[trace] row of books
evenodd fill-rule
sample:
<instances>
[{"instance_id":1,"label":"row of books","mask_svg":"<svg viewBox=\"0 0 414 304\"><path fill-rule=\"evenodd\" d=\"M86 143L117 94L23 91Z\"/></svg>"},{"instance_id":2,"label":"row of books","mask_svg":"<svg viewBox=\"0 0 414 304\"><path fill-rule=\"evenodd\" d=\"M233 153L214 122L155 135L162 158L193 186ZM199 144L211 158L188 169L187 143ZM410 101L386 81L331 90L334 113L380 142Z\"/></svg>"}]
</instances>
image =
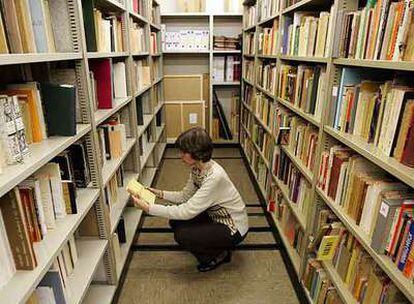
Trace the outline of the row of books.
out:
<instances>
[{"instance_id":1,"label":"row of books","mask_svg":"<svg viewBox=\"0 0 414 304\"><path fill-rule=\"evenodd\" d=\"M228 56L215 56L213 59L213 82L236 82L240 81L241 75L241 60L240 56L226 55Z\"/></svg>"},{"instance_id":2,"label":"row of books","mask_svg":"<svg viewBox=\"0 0 414 304\"><path fill-rule=\"evenodd\" d=\"M294 13L293 18L286 16L283 26L284 35L282 38L281 54L295 56L304 56L327 57L329 53L329 48L332 38L332 31L333 21L330 17L333 13L325 12L316 13L314 12L299 11Z\"/></svg>"},{"instance_id":3,"label":"row of books","mask_svg":"<svg viewBox=\"0 0 414 304\"><path fill-rule=\"evenodd\" d=\"M155 82L157 80L161 77L162 65L161 67L160 59L156 57L153 60L152 64L151 69L152 80Z\"/></svg>"},{"instance_id":4,"label":"row of books","mask_svg":"<svg viewBox=\"0 0 414 304\"><path fill-rule=\"evenodd\" d=\"M274 176L279 180L279 182L287 187L287 194L289 198L296 206L299 212L304 215L309 207L310 209L311 186L292 162L285 152L279 146L275 146L273 153L272 168Z\"/></svg>"},{"instance_id":5,"label":"row of books","mask_svg":"<svg viewBox=\"0 0 414 304\"><path fill-rule=\"evenodd\" d=\"M45 83L29 82L27 83L6 85L4 90L0 91L0 131L1 135L0 140L1 151L0 156L0 173L7 164L12 164L22 161L29 152L29 145L33 143L38 143L44 140L49 136L72 136L76 134L76 107L77 103L76 96L76 87L70 84L64 85ZM61 99L59 105L54 101L57 98Z\"/></svg>"},{"instance_id":6,"label":"row of books","mask_svg":"<svg viewBox=\"0 0 414 304\"><path fill-rule=\"evenodd\" d=\"M278 97L291 103L304 112L314 115L316 119L320 119L321 117L323 99L325 94L325 84L327 80L326 70L325 67L319 66L314 66L302 65L294 66L282 64L278 81Z\"/></svg>"},{"instance_id":7,"label":"row of books","mask_svg":"<svg viewBox=\"0 0 414 304\"><path fill-rule=\"evenodd\" d=\"M273 139L272 135L267 132L262 126L256 123L254 123L251 128L252 129L249 129L251 135L251 139L258 147L266 161L269 162L271 155L272 151Z\"/></svg>"},{"instance_id":8,"label":"row of books","mask_svg":"<svg viewBox=\"0 0 414 304\"><path fill-rule=\"evenodd\" d=\"M245 9L244 17L243 20L244 18L243 24L244 22L244 28L246 28L255 25L256 21L256 17L257 13L256 6L250 6Z\"/></svg>"},{"instance_id":9,"label":"row of books","mask_svg":"<svg viewBox=\"0 0 414 304\"><path fill-rule=\"evenodd\" d=\"M256 33L254 32L248 32L250 33L245 33L245 38L243 43L244 45L244 54L249 55L254 55L256 52L256 48L255 41Z\"/></svg>"},{"instance_id":10,"label":"row of books","mask_svg":"<svg viewBox=\"0 0 414 304\"><path fill-rule=\"evenodd\" d=\"M189 30L171 31L167 31L166 28L163 32L163 50L166 51L209 51L209 37L210 33L209 30Z\"/></svg>"},{"instance_id":11,"label":"row of books","mask_svg":"<svg viewBox=\"0 0 414 304\"><path fill-rule=\"evenodd\" d=\"M138 92L147 87L151 84L150 69L148 65L148 61L143 59L144 60L134 60L133 62L132 77L131 84L132 82L132 91L134 92Z\"/></svg>"},{"instance_id":12,"label":"row of books","mask_svg":"<svg viewBox=\"0 0 414 304\"><path fill-rule=\"evenodd\" d=\"M378 168L359 156L354 154L349 150L340 146L333 146L329 151L323 152L318 185L335 204L339 205L347 216L353 219L371 244L372 248L380 254L386 254L396 263L396 267L406 275L412 279L414 269L407 259L412 246L411 241L411 227L414 192L404 185L388 177Z\"/></svg>"},{"instance_id":13,"label":"row of books","mask_svg":"<svg viewBox=\"0 0 414 304\"><path fill-rule=\"evenodd\" d=\"M377 80L364 80L368 79L378 79L372 71L344 68L339 86L338 96L334 97L330 115L332 126L339 131L351 134L376 147L382 153L387 156L392 156L404 165L414 167L414 155L413 151L414 143L414 102L413 87L408 85L406 79L397 77L388 80L386 76Z\"/></svg>"},{"instance_id":14,"label":"row of books","mask_svg":"<svg viewBox=\"0 0 414 304\"><path fill-rule=\"evenodd\" d=\"M153 135L153 131L151 128L147 128L146 130L140 138L138 143L139 145L139 153L141 157L145 158L151 153L150 148L150 143L154 142L153 141L152 137Z\"/></svg>"},{"instance_id":15,"label":"row of books","mask_svg":"<svg viewBox=\"0 0 414 304\"><path fill-rule=\"evenodd\" d=\"M48 304L67 303L70 295L78 291L72 290L68 284L68 279L73 273L76 267L78 267L78 251L75 239L76 238L72 235L64 245L60 254L56 258L53 263L29 298L26 302L28 304L35 304L40 303Z\"/></svg>"},{"instance_id":16,"label":"row of books","mask_svg":"<svg viewBox=\"0 0 414 304\"><path fill-rule=\"evenodd\" d=\"M259 35L259 42L258 53L264 55L277 55L278 52L277 47L278 39L279 27L279 23L277 19L276 18L273 22L273 26L271 27L264 27Z\"/></svg>"},{"instance_id":17,"label":"row of books","mask_svg":"<svg viewBox=\"0 0 414 304\"><path fill-rule=\"evenodd\" d=\"M259 21L261 21L266 19L274 15L279 12L279 0L265 0L260 3L259 17Z\"/></svg>"},{"instance_id":18,"label":"row of books","mask_svg":"<svg viewBox=\"0 0 414 304\"><path fill-rule=\"evenodd\" d=\"M93 91L92 98L93 96L93 104L95 105L95 109L109 109L113 108L115 98L125 98L129 95L127 94L126 75L126 69L125 62L121 61L112 63L112 61L109 57L108 59L95 59L89 61L89 66L91 73L91 79Z\"/></svg>"},{"instance_id":19,"label":"row of books","mask_svg":"<svg viewBox=\"0 0 414 304\"><path fill-rule=\"evenodd\" d=\"M146 41L145 28L140 26L138 23L134 22L132 18L130 18L130 28L129 32L130 38L130 44L131 52L134 53L146 52L147 51Z\"/></svg>"},{"instance_id":20,"label":"row of books","mask_svg":"<svg viewBox=\"0 0 414 304\"><path fill-rule=\"evenodd\" d=\"M84 143L80 142L71 146L37 171L31 176L0 198L0 245L0 252L5 253L0 255L1 264L0 281L0 286L6 285L16 270L32 270L36 268L40 253L34 250L34 244L42 241L46 235L55 229L61 220L67 216L78 213L77 188L84 188L90 183L90 175Z\"/></svg>"},{"instance_id":21,"label":"row of books","mask_svg":"<svg viewBox=\"0 0 414 304\"><path fill-rule=\"evenodd\" d=\"M270 188L267 210L271 213L275 215L275 217L283 231L282 232L297 255L299 256L302 251L305 242L303 240L305 236L300 224L295 216L292 212L282 194L280 189L276 186L273 183Z\"/></svg>"},{"instance_id":22,"label":"row of books","mask_svg":"<svg viewBox=\"0 0 414 304\"><path fill-rule=\"evenodd\" d=\"M151 32L150 37L150 54L152 54L154 55L159 53L159 49L158 45L157 34L156 32Z\"/></svg>"},{"instance_id":23,"label":"row of books","mask_svg":"<svg viewBox=\"0 0 414 304\"><path fill-rule=\"evenodd\" d=\"M105 192L105 198L106 204L109 208L110 212L112 211L114 207L118 204L120 195L120 191L125 191L120 189L125 186L124 185L124 172L122 164L118 170L117 170L115 174L109 181L104 190Z\"/></svg>"},{"instance_id":24,"label":"row of books","mask_svg":"<svg viewBox=\"0 0 414 304\"><path fill-rule=\"evenodd\" d=\"M336 289L320 262L313 258L309 258L302 279L303 284L307 290L311 299L312 299L314 303L335 304L345 304L340 298Z\"/></svg>"},{"instance_id":25,"label":"row of books","mask_svg":"<svg viewBox=\"0 0 414 304\"><path fill-rule=\"evenodd\" d=\"M296 116L292 118L290 125L289 140L288 148L302 163L305 167L312 171L314 167L316 159L316 154L318 139L318 130L313 126L308 124Z\"/></svg>"},{"instance_id":26,"label":"row of books","mask_svg":"<svg viewBox=\"0 0 414 304\"><path fill-rule=\"evenodd\" d=\"M154 24L159 24L161 23L161 19L160 6L158 5L154 6L152 6L151 10L150 19L149 21Z\"/></svg>"},{"instance_id":27,"label":"row of books","mask_svg":"<svg viewBox=\"0 0 414 304\"><path fill-rule=\"evenodd\" d=\"M252 94L252 88L249 86L245 86L244 92L247 99L245 99L246 102L250 107L254 114L256 114L263 124L271 128L273 124L274 104L272 100L268 98L265 94L258 92L254 97L250 97L250 94Z\"/></svg>"},{"instance_id":28,"label":"row of books","mask_svg":"<svg viewBox=\"0 0 414 304\"><path fill-rule=\"evenodd\" d=\"M275 94L277 82L276 80L277 74L277 70L276 63L272 62L263 61L261 60L257 66L257 76L256 83L264 89L272 94Z\"/></svg>"},{"instance_id":29,"label":"row of books","mask_svg":"<svg viewBox=\"0 0 414 304\"><path fill-rule=\"evenodd\" d=\"M67 1L61 0L55 1L3 1L2 6L2 13L0 17L0 53L42 53L65 52L74 52L74 44L72 39L71 26Z\"/></svg>"},{"instance_id":30,"label":"row of books","mask_svg":"<svg viewBox=\"0 0 414 304\"><path fill-rule=\"evenodd\" d=\"M213 49L216 50L240 50L241 48L241 39L240 37L236 37L218 36L215 35L213 38Z\"/></svg>"},{"instance_id":31,"label":"row of books","mask_svg":"<svg viewBox=\"0 0 414 304\"><path fill-rule=\"evenodd\" d=\"M243 60L244 68L244 78L253 83L254 77L254 60Z\"/></svg>"},{"instance_id":32,"label":"row of books","mask_svg":"<svg viewBox=\"0 0 414 304\"><path fill-rule=\"evenodd\" d=\"M129 0L130 6L128 7L131 7L133 12L146 18L146 17L150 16L150 14L152 7L152 1L150 0Z\"/></svg>"},{"instance_id":33,"label":"row of books","mask_svg":"<svg viewBox=\"0 0 414 304\"><path fill-rule=\"evenodd\" d=\"M355 238L334 216L328 214L331 212L327 210L322 210L315 216L319 219L324 219L325 223L321 222L318 233L312 246L317 250L317 260L323 260L327 263L331 263L337 274L351 294L358 303L410 303L393 283L390 279L376 264L372 258Z\"/></svg>"},{"instance_id":34,"label":"row of books","mask_svg":"<svg viewBox=\"0 0 414 304\"><path fill-rule=\"evenodd\" d=\"M338 57L375 60L391 60L396 61L407 60L414 60L414 38L411 34L414 27L414 4L410 1L398 1L394 2L381 0L379 1L369 1L364 8L355 11L343 10L338 12L339 33L334 55Z\"/></svg>"},{"instance_id":35,"label":"row of books","mask_svg":"<svg viewBox=\"0 0 414 304\"><path fill-rule=\"evenodd\" d=\"M125 50L125 43L123 37L122 28L124 20L122 16L118 16L112 13L105 12L95 7L93 1L84 1L82 6L83 14L84 26L86 38L87 50L90 52L121 52Z\"/></svg>"},{"instance_id":36,"label":"row of books","mask_svg":"<svg viewBox=\"0 0 414 304\"><path fill-rule=\"evenodd\" d=\"M106 162L111 160L120 158L127 148L127 136L126 125L121 123L119 115L110 118L104 123L98 126L98 135L100 151L100 164L103 166Z\"/></svg>"}]
</instances>

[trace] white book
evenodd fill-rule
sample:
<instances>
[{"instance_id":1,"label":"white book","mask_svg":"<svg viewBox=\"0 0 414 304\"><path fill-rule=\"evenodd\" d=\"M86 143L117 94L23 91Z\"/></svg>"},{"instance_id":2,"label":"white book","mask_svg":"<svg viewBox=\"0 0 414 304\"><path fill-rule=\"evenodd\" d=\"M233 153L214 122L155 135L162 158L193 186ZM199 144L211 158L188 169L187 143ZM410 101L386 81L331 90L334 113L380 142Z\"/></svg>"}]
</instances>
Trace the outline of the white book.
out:
<instances>
[{"instance_id":1,"label":"white book","mask_svg":"<svg viewBox=\"0 0 414 304\"><path fill-rule=\"evenodd\" d=\"M64 264L66 271L69 277L73 272L74 270L74 266L72 261L70 252L69 245L67 242L63 247L62 250L61 254L62 254Z\"/></svg>"},{"instance_id":2,"label":"white book","mask_svg":"<svg viewBox=\"0 0 414 304\"><path fill-rule=\"evenodd\" d=\"M232 56L227 56L226 59L226 82L232 82L234 81L233 77L234 73L234 57Z\"/></svg>"},{"instance_id":3,"label":"white book","mask_svg":"<svg viewBox=\"0 0 414 304\"><path fill-rule=\"evenodd\" d=\"M64 199L62 183L59 165L56 163L49 163L44 166L48 172L49 170L53 202L55 213L56 218L64 218L66 215L66 205Z\"/></svg>"},{"instance_id":4,"label":"white book","mask_svg":"<svg viewBox=\"0 0 414 304\"><path fill-rule=\"evenodd\" d=\"M6 285L11 278L12 278L16 271L15 265L9 242L4 223L2 214L0 209L0 288Z\"/></svg>"},{"instance_id":5,"label":"white book","mask_svg":"<svg viewBox=\"0 0 414 304\"><path fill-rule=\"evenodd\" d=\"M114 92L115 98L125 98L127 97L127 93L126 74L125 63L123 62L118 62L113 64L114 78Z\"/></svg>"},{"instance_id":6,"label":"white book","mask_svg":"<svg viewBox=\"0 0 414 304\"><path fill-rule=\"evenodd\" d=\"M114 233L112 240L113 247L114 251L115 259L117 266L121 261L121 253L120 244L117 233Z\"/></svg>"},{"instance_id":7,"label":"white book","mask_svg":"<svg viewBox=\"0 0 414 304\"><path fill-rule=\"evenodd\" d=\"M35 178L39 181L39 185L42 204L44 214L45 218L45 222L47 229L53 229L56 227L54 209L53 204L52 193L49 174L44 170L40 169L35 174Z\"/></svg>"},{"instance_id":8,"label":"white book","mask_svg":"<svg viewBox=\"0 0 414 304\"><path fill-rule=\"evenodd\" d=\"M46 304L56 304L56 300L55 300L53 291L51 287L40 286L36 288L35 292L39 303Z\"/></svg>"}]
</instances>

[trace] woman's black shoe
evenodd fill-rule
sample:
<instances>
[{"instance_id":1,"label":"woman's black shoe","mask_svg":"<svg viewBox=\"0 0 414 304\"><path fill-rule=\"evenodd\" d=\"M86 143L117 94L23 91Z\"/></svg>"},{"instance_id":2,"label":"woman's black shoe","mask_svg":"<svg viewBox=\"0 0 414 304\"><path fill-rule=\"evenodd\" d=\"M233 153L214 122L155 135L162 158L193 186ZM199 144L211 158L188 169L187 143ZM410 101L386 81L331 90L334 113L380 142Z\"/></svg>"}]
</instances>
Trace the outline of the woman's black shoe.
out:
<instances>
[{"instance_id":1,"label":"woman's black shoe","mask_svg":"<svg viewBox=\"0 0 414 304\"><path fill-rule=\"evenodd\" d=\"M210 262L206 263L201 263L198 265L197 266L198 271L203 272L205 272L210 271L215 269L219 266L224 263L229 263L231 260L231 251L225 251L217 257L211 260Z\"/></svg>"}]
</instances>

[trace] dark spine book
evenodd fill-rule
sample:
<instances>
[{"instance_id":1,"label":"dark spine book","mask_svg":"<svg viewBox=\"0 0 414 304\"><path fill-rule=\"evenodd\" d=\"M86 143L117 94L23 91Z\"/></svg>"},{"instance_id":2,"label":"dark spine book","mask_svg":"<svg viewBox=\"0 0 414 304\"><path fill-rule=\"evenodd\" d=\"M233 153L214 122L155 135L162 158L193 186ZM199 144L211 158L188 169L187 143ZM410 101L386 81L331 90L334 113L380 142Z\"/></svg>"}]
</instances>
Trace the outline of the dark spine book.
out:
<instances>
[{"instance_id":1,"label":"dark spine book","mask_svg":"<svg viewBox=\"0 0 414 304\"><path fill-rule=\"evenodd\" d=\"M315 114L316 103L317 97L319 80L320 76L321 68L318 66L317 66L314 71L314 72L311 95L310 100L310 106L309 111L311 114Z\"/></svg>"},{"instance_id":2,"label":"dark spine book","mask_svg":"<svg viewBox=\"0 0 414 304\"><path fill-rule=\"evenodd\" d=\"M89 168L87 162L87 156L86 151L82 143L76 143L69 147L69 157L70 157L74 172L74 181L77 187L82 188L86 188L90 182L90 175Z\"/></svg>"},{"instance_id":3,"label":"dark spine book","mask_svg":"<svg viewBox=\"0 0 414 304\"><path fill-rule=\"evenodd\" d=\"M76 135L76 88L71 85L58 85L41 83L41 89L42 99L45 112L48 136L52 136L56 135L61 136L72 136Z\"/></svg>"},{"instance_id":4,"label":"dark spine book","mask_svg":"<svg viewBox=\"0 0 414 304\"><path fill-rule=\"evenodd\" d=\"M87 51L90 52L97 52L96 33L94 17L94 0L82 0L82 5L84 24L85 33L86 37Z\"/></svg>"},{"instance_id":5,"label":"dark spine book","mask_svg":"<svg viewBox=\"0 0 414 304\"><path fill-rule=\"evenodd\" d=\"M142 125L144 124L143 117L143 102L141 98L139 98L136 103L137 109L137 119L138 125Z\"/></svg>"},{"instance_id":6,"label":"dark spine book","mask_svg":"<svg viewBox=\"0 0 414 304\"><path fill-rule=\"evenodd\" d=\"M123 217L122 215L121 217L118 224L117 229L116 228L118 237L120 243L122 244L126 243L126 238L125 225L125 221Z\"/></svg>"}]
</instances>

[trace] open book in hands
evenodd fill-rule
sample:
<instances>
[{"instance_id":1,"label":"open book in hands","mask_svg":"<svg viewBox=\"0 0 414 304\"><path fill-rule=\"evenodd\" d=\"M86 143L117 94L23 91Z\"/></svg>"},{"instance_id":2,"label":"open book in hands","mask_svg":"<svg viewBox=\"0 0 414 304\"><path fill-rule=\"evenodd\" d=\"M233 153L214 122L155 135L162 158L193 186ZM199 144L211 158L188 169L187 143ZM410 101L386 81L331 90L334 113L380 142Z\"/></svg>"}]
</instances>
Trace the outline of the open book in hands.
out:
<instances>
[{"instance_id":1,"label":"open book in hands","mask_svg":"<svg viewBox=\"0 0 414 304\"><path fill-rule=\"evenodd\" d=\"M154 204L155 202L156 196L153 192L149 191L146 187L137 181L138 180L132 179L128 184L126 189L130 194L139 198L143 200L149 204Z\"/></svg>"}]
</instances>

